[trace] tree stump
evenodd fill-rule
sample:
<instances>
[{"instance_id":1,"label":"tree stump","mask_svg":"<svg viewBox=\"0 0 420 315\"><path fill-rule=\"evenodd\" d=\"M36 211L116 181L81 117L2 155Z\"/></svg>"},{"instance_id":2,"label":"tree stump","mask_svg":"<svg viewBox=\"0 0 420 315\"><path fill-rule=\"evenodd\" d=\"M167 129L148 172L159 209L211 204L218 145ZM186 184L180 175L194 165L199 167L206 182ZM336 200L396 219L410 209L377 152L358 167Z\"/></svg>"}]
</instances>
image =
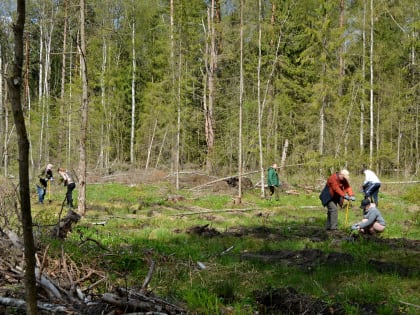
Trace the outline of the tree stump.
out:
<instances>
[{"instance_id":1,"label":"tree stump","mask_svg":"<svg viewBox=\"0 0 420 315\"><path fill-rule=\"evenodd\" d=\"M56 237L58 238L65 239L68 233L72 231L72 227L73 223L76 224L81 218L81 216L77 213L72 210L69 210L66 216L59 221L54 227L51 232L52 237Z\"/></svg>"}]
</instances>

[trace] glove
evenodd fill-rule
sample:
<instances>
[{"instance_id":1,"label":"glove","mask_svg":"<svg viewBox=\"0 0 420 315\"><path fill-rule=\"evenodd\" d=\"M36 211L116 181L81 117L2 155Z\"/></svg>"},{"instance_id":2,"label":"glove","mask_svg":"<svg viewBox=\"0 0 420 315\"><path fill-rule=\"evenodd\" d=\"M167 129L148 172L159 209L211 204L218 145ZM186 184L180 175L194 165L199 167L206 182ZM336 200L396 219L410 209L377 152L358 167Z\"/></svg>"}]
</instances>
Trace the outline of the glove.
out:
<instances>
[{"instance_id":1,"label":"glove","mask_svg":"<svg viewBox=\"0 0 420 315\"><path fill-rule=\"evenodd\" d=\"M350 199L351 201L355 201L357 199L353 196L351 196Z\"/></svg>"},{"instance_id":2,"label":"glove","mask_svg":"<svg viewBox=\"0 0 420 315\"><path fill-rule=\"evenodd\" d=\"M350 200L350 197L347 195L345 195L344 198L346 200Z\"/></svg>"},{"instance_id":3,"label":"glove","mask_svg":"<svg viewBox=\"0 0 420 315\"><path fill-rule=\"evenodd\" d=\"M358 230L359 229L359 225L357 224L353 224L355 225L352 225L351 229L354 230Z\"/></svg>"}]
</instances>

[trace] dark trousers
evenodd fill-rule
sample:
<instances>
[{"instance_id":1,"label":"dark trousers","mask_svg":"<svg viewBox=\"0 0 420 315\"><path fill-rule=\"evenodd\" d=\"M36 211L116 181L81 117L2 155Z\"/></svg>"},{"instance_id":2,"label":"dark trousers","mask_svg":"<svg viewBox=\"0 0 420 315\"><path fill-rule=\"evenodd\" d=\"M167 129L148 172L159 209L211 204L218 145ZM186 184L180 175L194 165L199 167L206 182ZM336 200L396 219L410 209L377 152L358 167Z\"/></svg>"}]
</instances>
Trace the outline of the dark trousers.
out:
<instances>
[{"instance_id":1,"label":"dark trousers","mask_svg":"<svg viewBox=\"0 0 420 315\"><path fill-rule=\"evenodd\" d=\"M278 187L274 186L268 186L269 188L270 193L270 197L274 195L275 199L275 200L279 200L279 196Z\"/></svg>"},{"instance_id":2,"label":"dark trousers","mask_svg":"<svg viewBox=\"0 0 420 315\"><path fill-rule=\"evenodd\" d=\"M67 185L67 190L66 194L67 206L73 208L73 200L72 193L76 186L76 184L75 183L71 183Z\"/></svg>"},{"instance_id":3,"label":"dark trousers","mask_svg":"<svg viewBox=\"0 0 420 315\"><path fill-rule=\"evenodd\" d=\"M377 206L378 204L378 197L379 189L381 185L380 183L369 183L364 186L364 190L365 198L368 198L372 200Z\"/></svg>"}]
</instances>

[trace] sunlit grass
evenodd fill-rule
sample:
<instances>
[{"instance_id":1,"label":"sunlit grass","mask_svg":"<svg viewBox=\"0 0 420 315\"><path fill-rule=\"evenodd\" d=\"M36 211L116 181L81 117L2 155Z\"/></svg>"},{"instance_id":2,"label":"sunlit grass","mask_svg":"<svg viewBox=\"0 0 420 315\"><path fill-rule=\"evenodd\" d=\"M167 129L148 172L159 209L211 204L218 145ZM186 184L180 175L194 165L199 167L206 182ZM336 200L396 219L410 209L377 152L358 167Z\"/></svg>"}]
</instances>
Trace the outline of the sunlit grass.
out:
<instances>
[{"instance_id":1,"label":"sunlit grass","mask_svg":"<svg viewBox=\"0 0 420 315\"><path fill-rule=\"evenodd\" d=\"M185 304L189 309L201 314L254 314L258 308L253 299L253 292L257 290L290 286L302 293L318 297L330 302L340 302L344 305L348 314L358 314L360 310L356 303L377 303L381 314L389 314L398 306L408 314L414 314L411 308L399 304L399 300L418 305L418 281L412 277L402 277L392 274L382 274L372 268L368 263L370 259L392 262L415 267L420 264L418 256L403 248L393 248L363 239L353 242L337 242L330 238L313 241L307 231L323 231L326 217L326 210L320 204L317 193L301 192L297 195L280 194L280 201L261 199L259 190L245 191L241 205L234 205L231 194L220 195L210 192L175 191L168 186L146 185L133 186L114 184L88 185L88 213L63 243L65 249L75 261L106 269L110 279L116 283L132 286L139 286L148 271L147 256L156 261L156 268L150 286L154 292ZM387 230L378 237L420 239L419 216L409 194L407 198L381 193L379 207L387 222ZM297 251L303 249L319 249L325 252L340 252L350 254L355 261L344 265L316 265L310 270L281 262L264 262L256 260L243 260L242 255L246 253L274 252L281 250ZM341 231L350 233L350 226L363 218L358 199L349 209L345 207L339 211L339 226ZM57 219L59 201L55 201L48 207L38 207L34 217L37 222L52 223ZM191 227L205 225L216 231L215 235L207 236L188 233ZM168 201L167 196L172 193L182 195L185 199L177 201ZM101 250L94 242L81 242L88 238L95 239L110 251ZM61 245L54 243L51 250L61 254Z\"/></svg>"}]
</instances>

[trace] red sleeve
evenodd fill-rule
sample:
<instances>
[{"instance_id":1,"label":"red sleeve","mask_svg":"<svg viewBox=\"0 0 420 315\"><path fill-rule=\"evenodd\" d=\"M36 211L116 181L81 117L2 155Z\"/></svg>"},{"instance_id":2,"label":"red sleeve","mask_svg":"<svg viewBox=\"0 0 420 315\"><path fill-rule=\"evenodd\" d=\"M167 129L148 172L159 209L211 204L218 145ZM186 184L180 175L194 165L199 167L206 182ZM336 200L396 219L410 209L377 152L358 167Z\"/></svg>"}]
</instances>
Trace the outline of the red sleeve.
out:
<instances>
[{"instance_id":1,"label":"red sleeve","mask_svg":"<svg viewBox=\"0 0 420 315\"><path fill-rule=\"evenodd\" d=\"M338 174L334 174L328 179L327 183L330 188L330 191L331 195L338 195L342 197L343 197L347 194L350 196L354 196L354 194L350 185L347 181L347 180L340 181L337 175Z\"/></svg>"},{"instance_id":2,"label":"red sleeve","mask_svg":"<svg viewBox=\"0 0 420 315\"><path fill-rule=\"evenodd\" d=\"M346 194L346 192L341 188L340 183L337 177L337 174L333 174L328 180L327 183L330 188L330 192L332 192L332 195L338 194L339 195L343 198Z\"/></svg>"},{"instance_id":3,"label":"red sleeve","mask_svg":"<svg viewBox=\"0 0 420 315\"><path fill-rule=\"evenodd\" d=\"M345 187L345 192L350 196L354 196L354 194L350 185L348 184L346 185L348 185L346 189Z\"/></svg>"}]
</instances>

